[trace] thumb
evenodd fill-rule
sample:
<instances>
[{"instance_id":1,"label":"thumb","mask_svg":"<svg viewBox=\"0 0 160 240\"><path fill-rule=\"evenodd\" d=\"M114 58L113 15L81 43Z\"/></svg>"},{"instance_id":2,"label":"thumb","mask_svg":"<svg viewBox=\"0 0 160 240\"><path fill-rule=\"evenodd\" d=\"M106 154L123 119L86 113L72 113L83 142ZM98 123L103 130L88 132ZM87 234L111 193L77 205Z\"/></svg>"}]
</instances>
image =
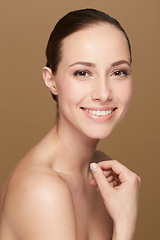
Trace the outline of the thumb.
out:
<instances>
[{"instance_id":1,"label":"thumb","mask_svg":"<svg viewBox=\"0 0 160 240\"><path fill-rule=\"evenodd\" d=\"M95 163L91 163L90 166L93 176L97 184L99 190L103 198L104 197L108 194L108 192L112 190L110 189L112 189L110 185L106 179L105 175L103 173L102 169Z\"/></svg>"}]
</instances>

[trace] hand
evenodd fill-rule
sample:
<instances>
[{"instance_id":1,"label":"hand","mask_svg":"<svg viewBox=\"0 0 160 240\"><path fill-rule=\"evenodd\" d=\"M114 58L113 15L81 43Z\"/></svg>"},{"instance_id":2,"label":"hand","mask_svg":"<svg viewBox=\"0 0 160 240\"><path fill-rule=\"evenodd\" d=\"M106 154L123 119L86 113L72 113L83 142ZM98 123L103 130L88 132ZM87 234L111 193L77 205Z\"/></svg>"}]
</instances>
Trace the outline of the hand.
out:
<instances>
[{"instance_id":1,"label":"hand","mask_svg":"<svg viewBox=\"0 0 160 240\"><path fill-rule=\"evenodd\" d=\"M140 179L137 175L115 160L106 161L100 162L98 164L94 163L91 164L91 168L93 175L94 179L90 182L93 186L98 184L98 189L102 197L106 208L113 220L114 226L114 233L113 233L116 237L112 239L128 239L126 240L132 239L135 229L137 215L138 209L138 199L139 195Z\"/></svg>"}]
</instances>

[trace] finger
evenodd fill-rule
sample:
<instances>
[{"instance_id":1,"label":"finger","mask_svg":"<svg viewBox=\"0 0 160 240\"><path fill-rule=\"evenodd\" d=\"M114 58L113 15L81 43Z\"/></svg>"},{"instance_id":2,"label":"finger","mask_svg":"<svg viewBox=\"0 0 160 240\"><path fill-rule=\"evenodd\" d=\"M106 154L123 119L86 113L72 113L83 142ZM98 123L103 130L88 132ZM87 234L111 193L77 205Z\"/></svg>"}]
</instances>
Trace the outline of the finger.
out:
<instances>
[{"instance_id":1,"label":"finger","mask_svg":"<svg viewBox=\"0 0 160 240\"><path fill-rule=\"evenodd\" d=\"M106 179L109 183L115 180L115 177L112 175L108 176Z\"/></svg>"},{"instance_id":2,"label":"finger","mask_svg":"<svg viewBox=\"0 0 160 240\"><path fill-rule=\"evenodd\" d=\"M112 188L115 188L119 186L121 184L115 180L114 180L110 182L109 183ZM98 187L97 190L99 192L100 192Z\"/></svg>"},{"instance_id":3,"label":"finger","mask_svg":"<svg viewBox=\"0 0 160 240\"><path fill-rule=\"evenodd\" d=\"M109 175L111 176L106 177L106 179L110 185L110 186L114 187L120 185L120 183L119 179L116 179L118 178L113 175ZM95 179L93 178L90 182L90 183L92 186L96 186L97 184ZM105 175L104 171L103 174ZM97 189L98 191L98 188Z\"/></svg>"},{"instance_id":4,"label":"finger","mask_svg":"<svg viewBox=\"0 0 160 240\"><path fill-rule=\"evenodd\" d=\"M105 174L104 176L103 172L99 166L95 163L91 163L90 166L92 173L96 182L98 186L98 188L103 198L104 195L104 198L106 194L108 194L111 188L111 187L107 180L106 179Z\"/></svg>"},{"instance_id":5,"label":"finger","mask_svg":"<svg viewBox=\"0 0 160 240\"><path fill-rule=\"evenodd\" d=\"M116 187L120 185L120 183L115 180L112 182L114 188L115 187Z\"/></svg>"},{"instance_id":6,"label":"finger","mask_svg":"<svg viewBox=\"0 0 160 240\"><path fill-rule=\"evenodd\" d=\"M119 180L115 177L117 177L113 172L112 170L106 170L108 171L103 171L103 173L108 180L110 181L111 181L111 179L109 180L108 177L111 177L112 178L114 176L116 180ZM97 185L97 184L94 178L93 178L90 180L90 184L93 186Z\"/></svg>"},{"instance_id":7,"label":"finger","mask_svg":"<svg viewBox=\"0 0 160 240\"><path fill-rule=\"evenodd\" d=\"M114 173L115 174L117 175L120 181L121 182L125 181L130 174L132 172L129 169L117 161L115 160L109 160L107 161L99 162L98 165L101 169L102 167L102 170L107 170L111 169Z\"/></svg>"},{"instance_id":8,"label":"finger","mask_svg":"<svg viewBox=\"0 0 160 240\"><path fill-rule=\"evenodd\" d=\"M114 178L116 181L120 182L120 181L117 174L115 174L111 169L109 170L101 170L103 171L103 175L104 174L108 181L110 181Z\"/></svg>"},{"instance_id":9,"label":"finger","mask_svg":"<svg viewBox=\"0 0 160 240\"><path fill-rule=\"evenodd\" d=\"M106 178L110 176L111 175L113 175L113 171L111 169L109 170L103 170L103 174L104 174Z\"/></svg>"},{"instance_id":10,"label":"finger","mask_svg":"<svg viewBox=\"0 0 160 240\"><path fill-rule=\"evenodd\" d=\"M92 186L96 186L97 184L94 178L90 181L90 183Z\"/></svg>"}]
</instances>

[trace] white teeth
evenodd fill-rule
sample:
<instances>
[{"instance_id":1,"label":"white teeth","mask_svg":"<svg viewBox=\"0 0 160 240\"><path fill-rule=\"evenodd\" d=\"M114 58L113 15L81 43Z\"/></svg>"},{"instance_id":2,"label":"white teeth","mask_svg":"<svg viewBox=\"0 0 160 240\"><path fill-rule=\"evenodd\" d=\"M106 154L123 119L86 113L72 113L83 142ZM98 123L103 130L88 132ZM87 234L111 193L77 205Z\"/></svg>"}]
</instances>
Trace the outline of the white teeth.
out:
<instances>
[{"instance_id":1,"label":"white teeth","mask_svg":"<svg viewBox=\"0 0 160 240\"><path fill-rule=\"evenodd\" d=\"M103 110L104 111L98 110L92 110L86 109L84 108L85 111L91 114L99 116L105 116L110 114L114 111L112 110L105 110L107 111Z\"/></svg>"},{"instance_id":2,"label":"white teeth","mask_svg":"<svg viewBox=\"0 0 160 240\"><path fill-rule=\"evenodd\" d=\"M101 111L97 110L96 113L96 115L99 115L97 116L101 115Z\"/></svg>"},{"instance_id":3,"label":"white teeth","mask_svg":"<svg viewBox=\"0 0 160 240\"><path fill-rule=\"evenodd\" d=\"M105 111L102 111L102 115L105 116Z\"/></svg>"}]
</instances>

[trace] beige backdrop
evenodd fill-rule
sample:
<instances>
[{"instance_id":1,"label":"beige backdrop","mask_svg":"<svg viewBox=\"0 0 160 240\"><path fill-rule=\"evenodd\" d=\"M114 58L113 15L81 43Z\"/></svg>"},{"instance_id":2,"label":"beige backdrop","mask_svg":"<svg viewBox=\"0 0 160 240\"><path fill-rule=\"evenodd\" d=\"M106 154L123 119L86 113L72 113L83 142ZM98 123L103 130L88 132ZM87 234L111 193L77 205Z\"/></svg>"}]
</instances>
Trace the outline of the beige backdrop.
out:
<instances>
[{"instance_id":1,"label":"beige backdrop","mask_svg":"<svg viewBox=\"0 0 160 240\"><path fill-rule=\"evenodd\" d=\"M41 70L45 62L44 53L49 34L57 20L70 10L89 7L96 8L107 12L119 20L128 33L132 44L133 56L134 96L128 115L123 121L115 130L108 139L103 141L99 144L99 148L105 151L115 159L117 159L141 176L142 180L142 185L140 197L140 208L135 240L144 240L160 239L159 226L159 202L160 204L159 183L160 162L159 155L159 110L158 105L160 98L159 52L160 36L160 27L159 0L146 0L142 1L138 0L100 0L96 1L92 0L71 1L61 0L57 1L51 0L6 0L0 3L0 72L1 76L0 113L1 118L0 131L1 135L0 142L1 149L0 172L0 189L12 169L27 151L38 141L39 141L52 126L55 118L55 104L52 99L42 80Z\"/></svg>"}]
</instances>

